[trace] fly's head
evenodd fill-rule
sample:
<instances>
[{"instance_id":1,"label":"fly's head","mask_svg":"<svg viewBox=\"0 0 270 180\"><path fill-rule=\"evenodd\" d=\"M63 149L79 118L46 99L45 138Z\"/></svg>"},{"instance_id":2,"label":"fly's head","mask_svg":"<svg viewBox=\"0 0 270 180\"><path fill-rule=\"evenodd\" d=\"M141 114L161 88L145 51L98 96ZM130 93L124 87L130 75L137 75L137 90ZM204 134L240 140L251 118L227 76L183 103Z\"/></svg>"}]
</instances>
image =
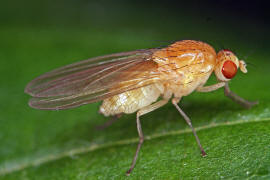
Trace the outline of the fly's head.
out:
<instances>
[{"instance_id":1,"label":"fly's head","mask_svg":"<svg viewBox=\"0 0 270 180\"><path fill-rule=\"evenodd\" d=\"M246 64L243 60L238 60L238 59L235 54L231 51L226 49L219 51L217 55L217 60L215 68L215 74L218 80L224 82L226 82L232 79L237 73L238 67L243 73L247 73Z\"/></svg>"}]
</instances>

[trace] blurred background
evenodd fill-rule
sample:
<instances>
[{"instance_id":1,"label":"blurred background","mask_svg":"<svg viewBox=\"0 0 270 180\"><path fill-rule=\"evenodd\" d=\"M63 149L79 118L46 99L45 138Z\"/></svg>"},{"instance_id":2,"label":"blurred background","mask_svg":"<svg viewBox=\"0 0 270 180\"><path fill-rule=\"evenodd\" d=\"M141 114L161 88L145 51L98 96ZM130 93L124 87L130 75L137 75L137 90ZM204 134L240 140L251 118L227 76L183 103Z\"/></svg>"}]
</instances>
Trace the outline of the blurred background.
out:
<instances>
[{"instance_id":1,"label":"blurred background","mask_svg":"<svg viewBox=\"0 0 270 180\"><path fill-rule=\"evenodd\" d=\"M24 87L31 80L39 75L58 67L84 59L96 56L118 52L139 49L165 46L177 40L189 39L200 40L208 43L218 50L224 48L233 50L240 59L247 60L249 73L247 75L239 74L231 84L231 88L239 94L247 99L260 101L260 105L249 111L244 110L225 98L222 91L208 94L193 94L181 103L195 121L194 126L198 127L214 123L222 123L239 118L247 121L257 119L266 119L270 117L269 91L270 87L269 77L270 63L270 40L269 7L266 1L235 1L231 0L201 1L196 0L184 1L147 1L117 0L113 1L99 0L73 0L57 1L53 0L41 1L28 0L24 1L13 0L1 2L0 11L0 145L0 179L22 179L26 176L30 179L57 179L59 171L62 177L72 179L82 179L66 173L71 167L62 162L53 165L58 171L47 166L45 162L52 162L63 157L69 157L72 151L78 154L88 154L89 149L97 146L137 137L135 121L135 115L123 116L122 121L103 131L95 131L94 127L103 123L108 119L97 113L99 104L97 103L65 111L43 111L32 109L26 105L30 97L24 93ZM170 104L161 110L146 116L142 126L147 135L170 132L187 128L184 122L173 118L178 116ZM131 159L123 159L123 163L104 166L103 168L121 168L120 176L129 165ZM86 166L85 171L91 174L91 178L104 178L104 169L96 170ZM79 169L83 164L73 165L79 162L74 155L67 160L67 164L72 164L77 172L85 172ZM132 157L136 144L128 147L127 153ZM111 157L104 152L105 159L103 163L107 164ZM121 162L114 153L116 162ZM213 76L209 82L216 82ZM91 152L89 156L87 162L91 161Z\"/></svg>"}]
</instances>

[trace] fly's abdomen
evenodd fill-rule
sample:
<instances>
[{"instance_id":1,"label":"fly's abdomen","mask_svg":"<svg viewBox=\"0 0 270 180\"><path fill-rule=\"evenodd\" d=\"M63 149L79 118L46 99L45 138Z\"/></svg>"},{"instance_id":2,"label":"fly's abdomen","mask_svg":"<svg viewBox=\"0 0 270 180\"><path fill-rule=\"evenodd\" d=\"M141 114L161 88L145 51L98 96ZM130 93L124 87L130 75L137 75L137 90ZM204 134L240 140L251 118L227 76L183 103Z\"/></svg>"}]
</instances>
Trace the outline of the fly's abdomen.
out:
<instances>
[{"instance_id":1,"label":"fly's abdomen","mask_svg":"<svg viewBox=\"0 0 270 180\"><path fill-rule=\"evenodd\" d=\"M163 93L163 86L158 84L153 84L141 88L129 91L123 93L104 100L101 106L99 111L106 116L114 115L122 113L132 113L137 111L142 108L151 104L157 100L159 96Z\"/></svg>"}]
</instances>

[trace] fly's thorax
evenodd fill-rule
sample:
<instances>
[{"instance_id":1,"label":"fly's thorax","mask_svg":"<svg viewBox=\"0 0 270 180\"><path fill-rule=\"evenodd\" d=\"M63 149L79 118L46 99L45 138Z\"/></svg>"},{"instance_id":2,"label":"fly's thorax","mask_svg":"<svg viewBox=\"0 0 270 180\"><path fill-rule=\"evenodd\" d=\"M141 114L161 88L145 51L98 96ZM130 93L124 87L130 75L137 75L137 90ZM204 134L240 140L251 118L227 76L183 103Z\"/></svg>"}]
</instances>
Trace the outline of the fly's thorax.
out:
<instances>
[{"instance_id":1,"label":"fly's thorax","mask_svg":"<svg viewBox=\"0 0 270 180\"><path fill-rule=\"evenodd\" d=\"M216 54L215 50L211 46L206 43L200 41L188 40L184 40L182 41L178 41L167 47L154 52L152 56L153 61L154 61L160 65L164 66L168 65L175 64L175 63L180 65L183 63L190 62L200 58L201 57L211 63L215 64Z\"/></svg>"},{"instance_id":2,"label":"fly's thorax","mask_svg":"<svg viewBox=\"0 0 270 180\"><path fill-rule=\"evenodd\" d=\"M158 64L158 69L160 72L170 74L171 76L176 75L180 75L183 73L195 72L197 71L201 73L211 71L211 69L216 63L216 54L214 49L209 45L199 41L186 40L182 41L179 41L165 48L159 50L152 54L152 60Z\"/></svg>"},{"instance_id":3,"label":"fly's thorax","mask_svg":"<svg viewBox=\"0 0 270 180\"><path fill-rule=\"evenodd\" d=\"M190 73L186 73L184 76L180 76L183 78L179 78L172 80L171 80L166 83L165 90L166 91L172 92L174 95L174 97L178 97L181 98L181 97L189 95L191 93L200 86L202 86L206 83L210 76L212 72L213 71L210 71L206 73L205 72L203 76L196 76Z\"/></svg>"},{"instance_id":4,"label":"fly's thorax","mask_svg":"<svg viewBox=\"0 0 270 180\"><path fill-rule=\"evenodd\" d=\"M168 91L172 91L175 95L180 96L184 96L189 94L196 89L199 85L204 84L209 77L213 70L216 63L216 54L213 48L208 44L196 41L181 41L175 43L168 47L155 52L153 55L153 60L158 63L158 69L163 79L167 80L166 81L165 86Z\"/></svg>"},{"instance_id":5,"label":"fly's thorax","mask_svg":"<svg viewBox=\"0 0 270 180\"><path fill-rule=\"evenodd\" d=\"M188 64L186 61L187 65L181 65L184 67L178 68L170 66L170 70L168 66L166 71L163 65L162 68L162 72L160 73L162 77L161 79L166 79L164 86L166 87L165 89L173 93L175 97L179 97L186 96L193 92L197 87L202 85L206 83L207 80L213 71L214 69L214 65L208 61L206 61L198 56L197 60L191 61L194 63Z\"/></svg>"}]
</instances>

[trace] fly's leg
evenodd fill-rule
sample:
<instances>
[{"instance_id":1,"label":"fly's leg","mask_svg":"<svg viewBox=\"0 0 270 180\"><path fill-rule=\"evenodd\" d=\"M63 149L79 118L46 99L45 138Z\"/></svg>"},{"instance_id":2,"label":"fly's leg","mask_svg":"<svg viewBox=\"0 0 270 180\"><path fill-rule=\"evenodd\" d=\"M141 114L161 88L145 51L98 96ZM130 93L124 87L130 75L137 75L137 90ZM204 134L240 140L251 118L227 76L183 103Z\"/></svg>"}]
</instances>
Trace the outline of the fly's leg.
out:
<instances>
[{"instance_id":1,"label":"fly's leg","mask_svg":"<svg viewBox=\"0 0 270 180\"><path fill-rule=\"evenodd\" d=\"M139 142L134 156L130 169L125 174L129 176L133 169L134 169L139 152L144 140L144 136L142 130L140 121L139 117L150 112L155 110L164 105L169 101L167 100L161 100L157 102L141 109L137 112L136 122L137 124L137 129L139 137Z\"/></svg>"},{"instance_id":2,"label":"fly's leg","mask_svg":"<svg viewBox=\"0 0 270 180\"><path fill-rule=\"evenodd\" d=\"M111 125L119 119L122 115L123 114L118 114L113 116L112 116L110 120L106 121L104 124L97 126L96 127L97 130L103 130Z\"/></svg>"},{"instance_id":3,"label":"fly's leg","mask_svg":"<svg viewBox=\"0 0 270 180\"><path fill-rule=\"evenodd\" d=\"M172 103L176 108L185 120L192 130L193 133L196 139L198 145L201 151L202 156L206 156L206 152L204 150L202 146L195 130L193 127L190 119L178 105L178 103L180 100L180 98L173 98L172 101Z\"/></svg>"},{"instance_id":4,"label":"fly's leg","mask_svg":"<svg viewBox=\"0 0 270 180\"><path fill-rule=\"evenodd\" d=\"M213 85L201 87L197 87L199 88L195 89L199 92L209 92L214 91L220 88L225 86L225 82L220 82L218 83Z\"/></svg>"},{"instance_id":5,"label":"fly's leg","mask_svg":"<svg viewBox=\"0 0 270 180\"><path fill-rule=\"evenodd\" d=\"M254 105L258 104L258 101L253 102L249 101L246 100L242 98L236 94L232 92L229 88L228 82L225 84L224 91L225 96L229 97L231 99L245 108L249 109Z\"/></svg>"},{"instance_id":6,"label":"fly's leg","mask_svg":"<svg viewBox=\"0 0 270 180\"><path fill-rule=\"evenodd\" d=\"M245 108L249 109L250 108L254 105L258 104L258 101L253 102L249 101L248 101L244 99L232 92L229 88L228 82L221 82L213 85L202 87L198 87L196 90L199 92L210 92L219 89L219 88L224 87L224 92L225 96L229 97L230 98L234 101L239 104Z\"/></svg>"}]
</instances>

